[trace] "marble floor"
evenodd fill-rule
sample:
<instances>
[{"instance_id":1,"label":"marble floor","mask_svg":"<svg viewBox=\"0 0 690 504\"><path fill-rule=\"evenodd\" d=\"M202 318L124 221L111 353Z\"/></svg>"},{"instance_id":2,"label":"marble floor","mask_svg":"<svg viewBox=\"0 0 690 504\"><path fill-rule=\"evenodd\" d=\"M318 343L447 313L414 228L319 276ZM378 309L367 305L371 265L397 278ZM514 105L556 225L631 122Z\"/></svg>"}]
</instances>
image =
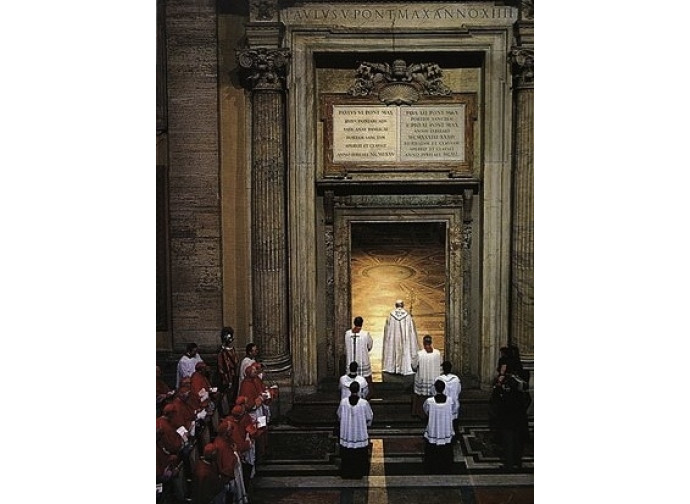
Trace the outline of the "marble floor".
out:
<instances>
[{"instance_id":1,"label":"marble floor","mask_svg":"<svg viewBox=\"0 0 690 504\"><path fill-rule=\"evenodd\" d=\"M422 475L420 452L424 448L419 436L383 437L372 437L371 467L368 475L360 480L343 480L337 474L317 475L278 474L258 476L252 483L251 502L255 504L309 504L313 503L360 504L433 504L437 503L488 504L526 504L534 502L534 476L533 451L530 443L526 448L523 460L523 469L516 473L503 473L500 468L500 462L486 427L463 427L461 441L455 445L454 467L449 469L448 474L438 475Z\"/></svg>"}]
</instances>

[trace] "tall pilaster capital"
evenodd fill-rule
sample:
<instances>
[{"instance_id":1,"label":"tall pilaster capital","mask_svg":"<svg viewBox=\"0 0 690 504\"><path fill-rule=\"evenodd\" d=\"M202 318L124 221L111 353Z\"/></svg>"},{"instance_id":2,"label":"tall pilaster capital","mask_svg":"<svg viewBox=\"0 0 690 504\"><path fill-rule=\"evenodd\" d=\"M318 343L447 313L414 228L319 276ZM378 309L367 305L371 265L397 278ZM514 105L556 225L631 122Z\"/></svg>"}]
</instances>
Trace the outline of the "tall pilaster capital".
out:
<instances>
[{"instance_id":1,"label":"tall pilaster capital","mask_svg":"<svg viewBox=\"0 0 690 504\"><path fill-rule=\"evenodd\" d=\"M290 54L289 49L273 49L260 48L256 49L242 49L237 51L237 58L240 66L248 71L246 79L248 87L253 90L280 90L284 89L286 75L288 70Z\"/></svg>"},{"instance_id":2,"label":"tall pilaster capital","mask_svg":"<svg viewBox=\"0 0 690 504\"><path fill-rule=\"evenodd\" d=\"M514 80L514 88L534 88L534 52L533 48L515 47L511 51L510 58Z\"/></svg>"}]
</instances>

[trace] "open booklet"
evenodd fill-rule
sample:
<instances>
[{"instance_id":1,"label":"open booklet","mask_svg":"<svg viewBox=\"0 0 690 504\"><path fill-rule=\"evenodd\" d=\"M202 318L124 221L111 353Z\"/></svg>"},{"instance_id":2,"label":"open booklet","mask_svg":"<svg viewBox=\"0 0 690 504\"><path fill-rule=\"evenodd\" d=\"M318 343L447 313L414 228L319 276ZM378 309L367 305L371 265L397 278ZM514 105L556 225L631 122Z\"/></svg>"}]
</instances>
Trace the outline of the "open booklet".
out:
<instances>
[{"instance_id":1,"label":"open booklet","mask_svg":"<svg viewBox=\"0 0 690 504\"><path fill-rule=\"evenodd\" d=\"M258 416L256 422L257 427L259 428L266 427L267 425L267 420L266 416Z\"/></svg>"}]
</instances>

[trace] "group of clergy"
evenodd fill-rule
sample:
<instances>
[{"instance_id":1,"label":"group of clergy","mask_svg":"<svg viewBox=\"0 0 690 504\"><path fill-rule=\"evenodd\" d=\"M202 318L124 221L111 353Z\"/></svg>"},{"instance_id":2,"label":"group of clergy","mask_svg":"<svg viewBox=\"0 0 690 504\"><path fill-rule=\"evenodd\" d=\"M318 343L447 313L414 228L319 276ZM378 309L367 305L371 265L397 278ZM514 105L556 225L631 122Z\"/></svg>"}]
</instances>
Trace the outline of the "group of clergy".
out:
<instances>
[{"instance_id":1,"label":"group of clergy","mask_svg":"<svg viewBox=\"0 0 690 504\"><path fill-rule=\"evenodd\" d=\"M414 393L412 403L412 415L428 420L424 435L425 443L424 466L427 473L446 474L452 466L453 458L452 443L456 435L460 406L459 398L461 386L458 376L452 373L452 364L448 361L441 362L441 353L433 347L433 341L430 335L423 336L423 350L418 350L417 334L412 315L404 309L404 301L397 300L394 309L389 315L384 328L383 349L383 373L406 375L414 374ZM341 457L341 476L345 478L360 478L368 473L368 430L373 420L373 412L367 399L372 396L372 375L369 353L374 343L368 331L362 331L363 317L355 317L352 328L345 332L345 352L350 371L339 379L341 399L337 412L339 424L339 441Z\"/></svg>"},{"instance_id":2,"label":"group of clergy","mask_svg":"<svg viewBox=\"0 0 690 504\"><path fill-rule=\"evenodd\" d=\"M255 473L256 460L267 450L267 427L271 417L270 404L278 392L264 383L262 364L256 361L258 349L254 343L247 346L247 355L240 363L232 346L232 328L224 328L221 334L222 345L218 356L221 387L213 387L209 378L209 368L199 355L195 344L188 345L187 351L178 363L177 388L171 390L162 379L157 365L157 416L156 461L157 503L172 493L177 500L191 497L192 503L209 504L224 504L228 498L235 503L249 503L246 487ZM194 360L194 371L187 377L190 362ZM185 482L190 476L192 480L191 490L185 486Z\"/></svg>"}]
</instances>

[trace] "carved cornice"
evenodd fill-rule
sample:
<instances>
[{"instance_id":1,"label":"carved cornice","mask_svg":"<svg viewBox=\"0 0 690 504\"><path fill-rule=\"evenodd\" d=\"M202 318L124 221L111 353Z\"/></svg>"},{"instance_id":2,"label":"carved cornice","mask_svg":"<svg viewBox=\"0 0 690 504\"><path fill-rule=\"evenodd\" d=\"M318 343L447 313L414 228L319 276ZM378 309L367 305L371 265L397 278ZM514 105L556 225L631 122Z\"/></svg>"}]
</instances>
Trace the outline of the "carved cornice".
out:
<instances>
[{"instance_id":1,"label":"carved cornice","mask_svg":"<svg viewBox=\"0 0 690 504\"><path fill-rule=\"evenodd\" d=\"M261 48L257 49L242 49L237 51L237 57L239 65L248 72L245 77L247 86L253 90L260 90L264 89L273 90L280 90L284 88L290 54L289 49L270 49Z\"/></svg>"},{"instance_id":2,"label":"carved cornice","mask_svg":"<svg viewBox=\"0 0 690 504\"><path fill-rule=\"evenodd\" d=\"M392 64L384 63L361 62L356 71L356 81L347 92L352 96L367 96L371 94L377 95L380 101L388 105L408 105L418 101L421 95L449 95L452 91L442 82L442 71L439 65L432 63L415 63L408 65L401 59L395 59Z\"/></svg>"},{"instance_id":3,"label":"carved cornice","mask_svg":"<svg viewBox=\"0 0 690 504\"><path fill-rule=\"evenodd\" d=\"M510 54L510 59L512 66L512 71L515 83L514 87L521 88L533 88L534 84L534 50L531 48L516 47L518 48L513 48Z\"/></svg>"}]
</instances>

